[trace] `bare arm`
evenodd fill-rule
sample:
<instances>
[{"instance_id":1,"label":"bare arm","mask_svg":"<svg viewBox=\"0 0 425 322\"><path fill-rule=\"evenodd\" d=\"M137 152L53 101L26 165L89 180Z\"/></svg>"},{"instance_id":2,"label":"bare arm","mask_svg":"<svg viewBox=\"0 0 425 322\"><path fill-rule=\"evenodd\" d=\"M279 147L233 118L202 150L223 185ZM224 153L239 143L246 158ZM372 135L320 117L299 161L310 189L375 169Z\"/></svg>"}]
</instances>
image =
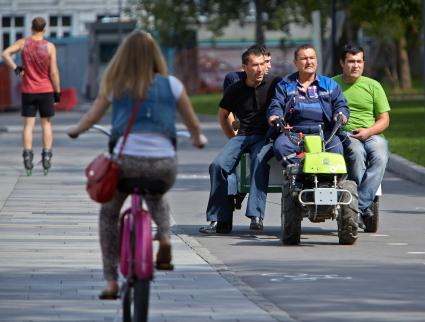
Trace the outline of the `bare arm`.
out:
<instances>
[{"instance_id":1,"label":"bare arm","mask_svg":"<svg viewBox=\"0 0 425 322\"><path fill-rule=\"evenodd\" d=\"M224 133L228 138L233 138L236 134L237 133L233 130L232 123L234 119L233 115L227 110L223 108L219 107L218 115L219 121L220 124Z\"/></svg>"},{"instance_id":2,"label":"bare arm","mask_svg":"<svg viewBox=\"0 0 425 322\"><path fill-rule=\"evenodd\" d=\"M237 132L239 130L240 126L240 122L237 118L234 113L230 113L229 118L230 122L232 125L232 129Z\"/></svg>"},{"instance_id":3,"label":"bare arm","mask_svg":"<svg viewBox=\"0 0 425 322\"><path fill-rule=\"evenodd\" d=\"M22 51L24 45L25 39L21 39L17 41L14 44L7 48L2 52L2 57L7 66L13 70L15 70L17 66L17 65L11 56L18 52Z\"/></svg>"},{"instance_id":4,"label":"bare arm","mask_svg":"<svg viewBox=\"0 0 425 322\"><path fill-rule=\"evenodd\" d=\"M99 121L105 113L110 104L110 103L107 99L102 97L98 97L89 111L83 115L78 124L69 128L66 133L72 138L77 138L82 132L86 131L93 125Z\"/></svg>"},{"instance_id":5,"label":"bare arm","mask_svg":"<svg viewBox=\"0 0 425 322\"><path fill-rule=\"evenodd\" d=\"M48 48L49 48L50 60L50 77L55 92L59 93L60 91L60 79L59 72L57 64L56 48L53 44L49 43Z\"/></svg>"},{"instance_id":6,"label":"bare arm","mask_svg":"<svg viewBox=\"0 0 425 322\"><path fill-rule=\"evenodd\" d=\"M375 123L369 128L361 128L356 130L355 134L353 134L353 137L360 140L365 140L370 137L370 136L379 134L383 132L389 125L390 121L389 112L385 112L380 114L379 115L376 119Z\"/></svg>"},{"instance_id":7,"label":"bare arm","mask_svg":"<svg viewBox=\"0 0 425 322\"><path fill-rule=\"evenodd\" d=\"M191 135L192 140L192 144L196 147L201 148L208 143L207 138L203 135L201 130L199 121L193 109L192 105L188 96L184 88L181 95L177 102L177 109L183 120L183 121Z\"/></svg>"}]
</instances>

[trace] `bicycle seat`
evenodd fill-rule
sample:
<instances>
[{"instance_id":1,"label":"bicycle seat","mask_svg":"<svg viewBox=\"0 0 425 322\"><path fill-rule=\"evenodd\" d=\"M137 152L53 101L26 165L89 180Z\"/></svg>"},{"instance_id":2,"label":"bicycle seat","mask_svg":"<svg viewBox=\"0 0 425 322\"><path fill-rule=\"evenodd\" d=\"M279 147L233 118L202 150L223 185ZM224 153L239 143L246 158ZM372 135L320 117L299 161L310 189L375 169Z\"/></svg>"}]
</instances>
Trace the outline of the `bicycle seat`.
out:
<instances>
[{"instance_id":1,"label":"bicycle seat","mask_svg":"<svg viewBox=\"0 0 425 322\"><path fill-rule=\"evenodd\" d=\"M125 193L133 193L136 189L138 192L138 194L144 194L145 190L142 185L139 179L137 178L123 178L118 181L118 191Z\"/></svg>"}]
</instances>

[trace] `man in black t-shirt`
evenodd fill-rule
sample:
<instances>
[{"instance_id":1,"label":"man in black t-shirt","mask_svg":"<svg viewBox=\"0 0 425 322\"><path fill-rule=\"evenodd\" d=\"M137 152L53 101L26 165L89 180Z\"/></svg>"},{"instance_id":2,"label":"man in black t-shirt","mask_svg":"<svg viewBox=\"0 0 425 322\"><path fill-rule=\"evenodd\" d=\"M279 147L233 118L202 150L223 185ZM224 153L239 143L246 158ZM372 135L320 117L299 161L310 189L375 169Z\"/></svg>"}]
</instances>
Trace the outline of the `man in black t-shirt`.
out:
<instances>
[{"instance_id":1,"label":"man in black t-shirt","mask_svg":"<svg viewBox=\"0 0 425 322\"><path fill-rule=\"evenodd\" d=\"M218 224L220 233L229 233L231 229L231 218L233 210L228 201L228 188L227 177L236 167L240 160L242 154L246 152L250 153L251 169L251 185L246 212L246 216L251 218L250 229L262 230L268 183L269 167L267 162L272 156L271 144L267 144L266 135L269 128L266 117L266 111L274 92L274 87L280 79L265 75L266 67L264 55L260 48L254 46L245 51L242 55L242 66L246 74L246 78L230 86L226 91L219 105L219 121L224 133L229 139L223 149L213 161L209 168L211 187L207 210L207 219L211 224L199 230L204 233L215 233ZM233 113L240 120L240 129L236 132L232 127L230 114Z\"/></svg>"},{"instance_id":2,"label":"man in black t-shirt","mask_svg":"<svg viewBox=\"0 0 425 322\"><path fill-rule=\"evenodd\" d=\"M234 71L226 74L223 83L223 93L233 84L241 80L244 81L246 77L245 71ZM263 53L265 61L265 75L267 75L271 68L271 61L272 59L270 50L264 45L255 44L247 49L257 48L260 49ZM233 129L235 130L239 129L239 120L236 119L232 113L230 118L233 118L232 125Z\"/></svg>"}]
</instances>

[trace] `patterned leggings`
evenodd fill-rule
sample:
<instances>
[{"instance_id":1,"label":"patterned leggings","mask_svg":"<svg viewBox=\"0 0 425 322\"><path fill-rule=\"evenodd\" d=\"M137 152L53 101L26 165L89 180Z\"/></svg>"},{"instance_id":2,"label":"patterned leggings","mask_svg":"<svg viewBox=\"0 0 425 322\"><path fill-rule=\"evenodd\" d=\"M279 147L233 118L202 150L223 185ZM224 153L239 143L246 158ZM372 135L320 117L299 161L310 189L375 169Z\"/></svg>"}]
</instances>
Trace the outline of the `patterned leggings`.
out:
<instances>
[{"instance_id":1,"label":"patterned leggings","mask_svg":"<svg viewBox=\"0 0 425 322\"><path fill-rule=\"evenodd\" d=\"M139 157L123 155L120 159L121 178L137 178L140 183L147 191L144 198L154 221L158 227L158 237L170 234L170 224L169 205L164 195L173 185L176 179L177 167L177 162L175 158L153 158ZM124 193L117 191L111 201L102 205L100 210L99 223L99 233L103 264L103 268L104 278L108 281L118 279L119 245L119 230L118 226L120 210L129 193Z\"/></svg>"}]
</instances>

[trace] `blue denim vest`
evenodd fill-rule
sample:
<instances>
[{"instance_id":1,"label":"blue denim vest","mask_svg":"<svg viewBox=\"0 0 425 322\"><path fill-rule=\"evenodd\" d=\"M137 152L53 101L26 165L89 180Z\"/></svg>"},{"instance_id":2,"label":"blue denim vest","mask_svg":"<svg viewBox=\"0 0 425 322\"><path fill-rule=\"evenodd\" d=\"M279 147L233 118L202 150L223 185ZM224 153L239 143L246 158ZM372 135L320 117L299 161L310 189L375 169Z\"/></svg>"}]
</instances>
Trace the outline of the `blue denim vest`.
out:
<instances>
[{"instance_id":1,"label":"blue denim vest","mask_svg":"<svg viewBox=\"0 0 425 322\"><path fill-rule=\"evenodd\" d=\"M139 108L135 121L131 129L130 133L141 133L145 132L165 134L174 144L176 140L176 130L175 126L176 118L176 100L172 92L168 77L157 74L154 78L143 99ZM120 98L114 98L112 104L112 140L117 139L124 134L136 100L125 92Z\"/></svg>"}]
</instances>

